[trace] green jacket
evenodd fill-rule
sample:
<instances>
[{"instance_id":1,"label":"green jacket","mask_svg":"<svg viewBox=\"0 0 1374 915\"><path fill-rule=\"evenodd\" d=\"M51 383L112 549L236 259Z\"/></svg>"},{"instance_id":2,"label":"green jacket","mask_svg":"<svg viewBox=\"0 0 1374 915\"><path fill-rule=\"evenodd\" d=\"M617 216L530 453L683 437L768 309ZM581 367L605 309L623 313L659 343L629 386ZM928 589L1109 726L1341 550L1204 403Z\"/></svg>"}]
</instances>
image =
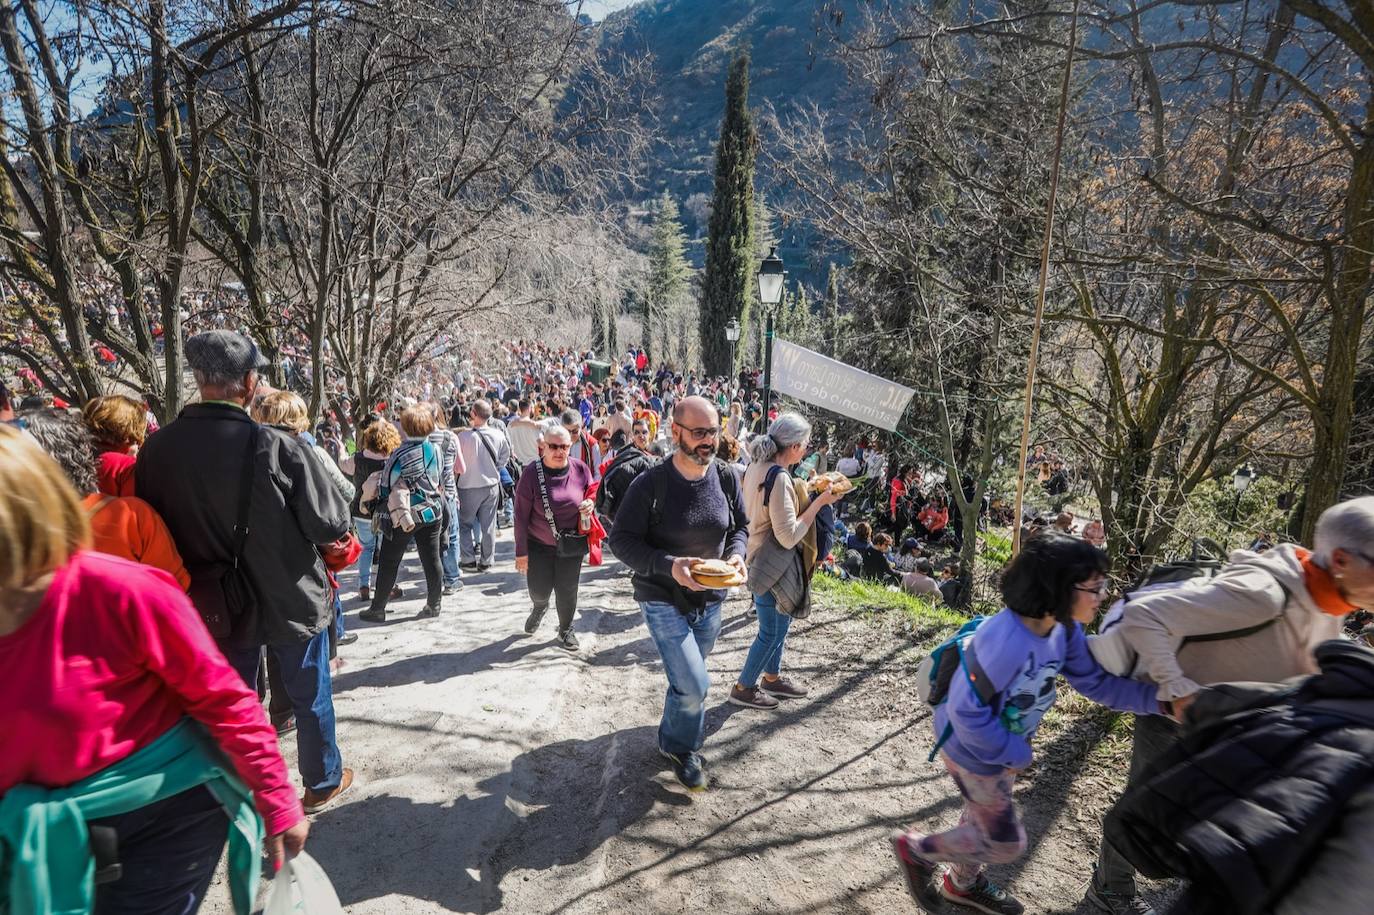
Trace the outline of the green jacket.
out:
<instances>
[{"instance_id":1,"label":"green jacket","mask_svg":"<svg viewBox=\"0 0 1374 915\"><path fill-rule=\"evenodd\" d=\"M180 721L147 747L71 786L55 789L20 784L0 797L0 911L36 915L85 915L95 907L94 862L89 844L87 820L127 813L204 784L224 808L232 823L229 835L229 879L235 911L240 915L251 912L260 872L264 828L249 793L212 739L189 717Z\"/></svg>"}]
</instances>

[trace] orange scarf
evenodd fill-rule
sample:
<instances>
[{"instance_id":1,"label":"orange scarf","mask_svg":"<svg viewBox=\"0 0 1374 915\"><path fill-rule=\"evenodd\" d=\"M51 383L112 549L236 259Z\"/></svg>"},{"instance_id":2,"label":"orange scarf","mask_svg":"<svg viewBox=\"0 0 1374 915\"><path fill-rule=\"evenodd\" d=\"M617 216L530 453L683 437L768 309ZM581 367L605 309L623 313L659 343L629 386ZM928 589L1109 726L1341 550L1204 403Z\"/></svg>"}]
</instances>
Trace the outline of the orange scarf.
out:
<instances>
[{"instance_id":1,"label":"orange scarf","mask_svg":"<svg viewBox=\"0 0 1374 915\"><path fill-rule=\"evenodd\" d=\"M1302 566L1307 590L1315 603L1326 614L1338 617L1342 617L1360 609L1345 600L1340 593L1330 572L1315 564L1312 559L1312 552L1299 548L1296 552Z\"/></svg>"}]
</instances>

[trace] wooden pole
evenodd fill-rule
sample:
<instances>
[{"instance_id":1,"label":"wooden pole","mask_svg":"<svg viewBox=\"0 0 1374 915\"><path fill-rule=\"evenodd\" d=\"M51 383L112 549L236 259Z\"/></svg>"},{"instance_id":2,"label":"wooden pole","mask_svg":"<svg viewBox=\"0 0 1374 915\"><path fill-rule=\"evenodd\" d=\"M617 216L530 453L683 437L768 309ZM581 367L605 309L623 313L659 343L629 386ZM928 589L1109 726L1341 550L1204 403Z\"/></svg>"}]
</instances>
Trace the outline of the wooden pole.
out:
<instances>
[{"instance_id":1,"label":"wooden pole","mask_svg":"<svg viewBox=\"0 0 1374 915\"><path fill-rule=\"evenodd\" d=\"M1025 391L1018 471L1018 482L1013 523L1012 557L1019 554L1027 471L1026 465L1033 408L1033 401L1045 302L1063 143L1066 121L1069 92L1076 45L1076 33L1079 11L1079 0L1074 0L1064 72L1062 81L1045 230L1042 247L1039 279Z\"/></svg>"}]
</instances>

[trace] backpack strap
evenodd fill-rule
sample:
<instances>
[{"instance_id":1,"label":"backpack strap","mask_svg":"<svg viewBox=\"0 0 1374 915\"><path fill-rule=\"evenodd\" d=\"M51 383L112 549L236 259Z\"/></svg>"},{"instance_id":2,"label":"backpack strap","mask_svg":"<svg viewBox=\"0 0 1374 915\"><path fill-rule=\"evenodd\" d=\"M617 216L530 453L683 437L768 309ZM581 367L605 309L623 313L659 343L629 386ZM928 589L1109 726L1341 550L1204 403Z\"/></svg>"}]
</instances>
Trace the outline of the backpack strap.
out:
<instances>
[{"instance_id":1,"label":"backpack strap","mask_svg":"<svg viewBox=\"0 0 1374 915\"><path fill-rule=\"evenodd\" d=\"M658 527L662 522L663 516L662 507L667 499L666 459L664 462L651 468L645 472L652 473L652 498L649 515L651 527Z\"/></svg>"},{"instance_id":2,"label":"backpack strap","mask_svg":"<svg viewBox=\"0 0 1374 915\"><path fill-rule=\"evenodd\" d=\"M767 471L765 479L759 486L764 492L763 505L766 509L768 505L772 489L776 481L777 476L784 471L784 468L775 464Z\"/></svg>"},{"instance_id":3,"label":"backpack strap","mask_svg":"<svg viewBox=\"0 0 1374 915\"><path fill-rule=\"evenodd\" d=\"M978 660L971 636L963 645L956 646L960 656L960 665L964 670L971 688L983 706L993 708L999 693ZM928 762L935 762L940 750L953 735L954 731L952 723L947 724L928 757Z\"/></svg>"}]
</instances>

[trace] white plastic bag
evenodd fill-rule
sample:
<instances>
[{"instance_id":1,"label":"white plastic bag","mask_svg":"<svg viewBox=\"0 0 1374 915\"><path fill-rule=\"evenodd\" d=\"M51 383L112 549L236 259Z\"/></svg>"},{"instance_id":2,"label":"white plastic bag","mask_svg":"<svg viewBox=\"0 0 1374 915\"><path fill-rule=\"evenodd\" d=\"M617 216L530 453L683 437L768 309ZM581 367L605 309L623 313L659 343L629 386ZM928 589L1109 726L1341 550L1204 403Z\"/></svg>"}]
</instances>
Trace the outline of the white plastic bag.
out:
<instances>
[{"instance_id":1,"label":"white plastic bag","mask_svg":"<svg viewBox=\"0 0 1374 915\"><path fill-rule=\"evenodd\" d=\"M295 857L286 861L272 883L262 915L343 915L343 909L328 877L318 863L306 853L302 852Z\"/></svg>"}]
</instances>

